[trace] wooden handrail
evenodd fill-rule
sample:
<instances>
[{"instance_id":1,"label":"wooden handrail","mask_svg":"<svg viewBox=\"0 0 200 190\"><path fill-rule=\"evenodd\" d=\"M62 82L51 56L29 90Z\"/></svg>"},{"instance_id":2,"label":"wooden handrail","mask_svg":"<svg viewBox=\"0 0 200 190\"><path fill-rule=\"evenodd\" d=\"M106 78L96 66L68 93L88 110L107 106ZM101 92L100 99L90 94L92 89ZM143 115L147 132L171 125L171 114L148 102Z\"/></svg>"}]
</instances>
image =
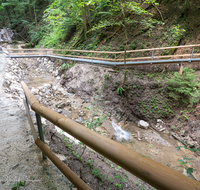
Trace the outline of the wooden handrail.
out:
<instances>
[{"instance_id":1,"label":"wooden handrail","mask_svg":"<svg viewBox=\"0 0 200 190\"><path fill-rule=\"evenodd\" d=\"M161 190L200 190L200 183L174 170L140 154L127 147L124 146L97 133L65 117L50 109L45 107L39 103L32 94L24 82L21 82L22 87L28 100L31 107L34 111L56 125L64 131L68 133L82 142L96 151L122 167L126 170L140 178L154 187Z\"/></svg>"},{"instance_id":2,"label":"wooden handrail","mask_svg":"<svg viewBox=\"0 0 200 190\"><path fill-rule=\"evenodd\" d=\"M124 54L124 51L114 51L116 52L108 51L98 51L82 50L74 50L58 49L9 49L7 50L18 51L44 51L42 50L47 51L57 51L74 52L90 53L94 53L111 54ZM132 50L128 50L125 52L129 53L140 52L151 51L155 51L171 49L189 48L195 47L199 47L200 45L200 44L196 44L192 45L177 46L167 47L154 48L146 49Z\"/></svg>"}]
</instances>

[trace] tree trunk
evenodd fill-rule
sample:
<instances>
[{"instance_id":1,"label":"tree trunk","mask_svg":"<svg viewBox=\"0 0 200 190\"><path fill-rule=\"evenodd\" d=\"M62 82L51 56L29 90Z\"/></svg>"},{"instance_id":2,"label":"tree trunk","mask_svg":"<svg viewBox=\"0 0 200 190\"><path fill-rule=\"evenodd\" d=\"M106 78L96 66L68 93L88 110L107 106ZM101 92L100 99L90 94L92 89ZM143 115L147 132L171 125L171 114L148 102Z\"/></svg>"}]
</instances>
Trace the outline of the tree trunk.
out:
<instances>
[{"instance_id":1,"label":"tree trunk","mask_svg":"<svg viewBox=\"0 0 200 190\"><path fill-rule=\"evenodd\" d=\"M183 10L182 14L185 16L187 16L188 12L190 8L190 0L185 0L184 7L183 5Z\"/></svg>"},{"instance_id":2,"label":"tree trunk","mask_svg":"<svg viewBox=\"0 0 200 190\"><path fill-rule=\"evenodd\" d=\"M5 8L5 12L9 22L9 25L11 25L11 21L6 7Z\"/></svg>"},{"instance_id":3,"label":"tree trunk","mask_svg":"<svg viewBox=\"0 0 200 190\"><path fill-rule=\"evenodd\" d=\"M30 0L28 2L29 11L31 22L33 22L33 18L30 5Z\"/></svg>"},{"instance_id":4,"label":"tree trunk","mask_svg":"<svg viewBox=\"0 0 200 190\"><path fill-rule=\"evenodd\" d=\"M126 58L127 44L128 40L127 33L126 20L125 16L125 12L122 2L121 3L121 7L123 18L124 27L125 33L125 39L124 54L124 69L125 67L124 76L124 82L123 80L122 89L124 86L126 81L127 73L126 62Z\"/></svg>"},{"instance_id":5,"label":"tree trunk","mask_svg":"<svg viewBox=\"0 0 200 190\"><path fill-rule=\"evenodd\" d=\"M37 29L37 17L35 9L35 3L34 5L34 13L35 17L36 27Z\"/></svg>"},{"instance_id":6,"label":"tree trunk","mask_svg":"<svg viewBox=\"0 0 200 190\"><path fill-rule=\"evenodd\" d=\"M83 22L84 28L85 40L87 38L86 34L87 30L87 20L86 13L86 9L85 4L82 9Z\"/></svg>"}]
</instances>

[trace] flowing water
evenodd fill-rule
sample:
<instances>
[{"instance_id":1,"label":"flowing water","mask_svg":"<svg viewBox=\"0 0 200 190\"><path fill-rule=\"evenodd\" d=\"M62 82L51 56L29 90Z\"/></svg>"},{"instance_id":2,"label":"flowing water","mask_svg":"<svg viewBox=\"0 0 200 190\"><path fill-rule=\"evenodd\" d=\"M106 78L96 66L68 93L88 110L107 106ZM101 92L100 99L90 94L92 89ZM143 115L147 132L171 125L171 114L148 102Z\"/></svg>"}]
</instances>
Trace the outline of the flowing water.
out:
<instances>
[{"instance_id":1,"label":"flowing water","mask_svg":"<svg viewBox=\"0 0 200 190\"><path fill-rule=\"evenodd\" d=\"M114 133L117 139L124 139L128 141L130 139L131 133L128 132L122 129L120 125L117 125L114 121L113 119L112 121L112 125L115 131L115 133Z\"/></svg>"},{"instance_id":2,"label":"flowing water","mask_svg":"<svg viewBox=\"0 0 200 190\"><path fill-rule=\"evenodd\" d=\"M4 29L0 29L0 42L11 42L12 40L13 35L14 37L14 32L10 29L2 28Z\"/></svg>"}]
</instances>

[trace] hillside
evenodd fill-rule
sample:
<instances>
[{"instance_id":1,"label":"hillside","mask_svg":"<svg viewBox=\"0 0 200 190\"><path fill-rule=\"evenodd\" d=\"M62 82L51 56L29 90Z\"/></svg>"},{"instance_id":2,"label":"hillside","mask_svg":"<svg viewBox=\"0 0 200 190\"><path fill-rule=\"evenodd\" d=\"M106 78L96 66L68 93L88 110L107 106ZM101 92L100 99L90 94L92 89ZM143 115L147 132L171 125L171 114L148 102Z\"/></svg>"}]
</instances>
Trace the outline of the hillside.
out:
<instances>
[{"instance_id":1,"label":"hillside","mask_svg":"<svg viewBox=\"0 0 200 190\"><path fill-rule=\"evenodd\" d=\"M73 1L72 0L70 6L68 0L61 0L53 2L36 1L30 5L30 10L28 3L20 3L16 0L1 4L3 10L0 14L0 21L2 26L10 27L15 30L19 34L16 39L26 40L28 46L47 47L71 49L105 50L124 50L125 42L127 41L127 49L140 49L154 47L169 46L185 44L192 44L196 43L200 40L199 35L199 18L198 18L200 3L194 0L184 0L180 1L168 0L160 0L156 5L154 0L148 1L130 1L131 6L127 3L119 1L115 4L109 1L89 1L84 3ZM125 24L127 31L127 39L125 37ZM25 17L20 11L25 10ZM172 52L164 51L163 54L167 54ZM128 57L139 55L127 55ZM13 12L13 7L16 12Z\"/></svg>"},{"instance_id":2,"label":"hillside","mask_svg":"<svg viewBox=\"0 0 200 190\"><path fill-rule=\"evenodd\" d=\"M45 106L78 123L143 155L175 170L195 180L200 181L199 165L200 145L200 90L199 63L184 63L182 71L178 72L180 65L176 64L135 66L131 67L112 67L92 65L46 57L38 58L10 59L5 72L5 80L3 84L8 98L17 100L18 106L23 107L22 101L24 96L19 81L25 81L38 101ZM90 1L58 0L44 1L38 0L34 1L12 0L0 4L0 24L16 31L15 37L12 44L5 44L3 46L19 48L49 48L109 51L124 51L125 53L117 55L117 59L152 56L152 51L127 53L127 50L147 49L157 47L175 46L191 44L200 44L199 25L200 2L193 0L160 0L158 5L155 0L119 1L98 0ZM92 189L154 189L152 187L124 170L84 144L67 135L46 119L42 118L46 142L54 153L64 156L63 161L73 169L82 180L91 185ZM179 49L174 49L158 51L153 51L154 55L191 54L191 52L200 53L200 47ZM97 56L105 58L115 58L112 54L88 53L75 52L73 55ZM63 176L56 179L58 183L66 184ZM19 41L23 41L27 43L20 46ZM139 126L142 121L147 127Z\"/></svg>"}]
</instances>

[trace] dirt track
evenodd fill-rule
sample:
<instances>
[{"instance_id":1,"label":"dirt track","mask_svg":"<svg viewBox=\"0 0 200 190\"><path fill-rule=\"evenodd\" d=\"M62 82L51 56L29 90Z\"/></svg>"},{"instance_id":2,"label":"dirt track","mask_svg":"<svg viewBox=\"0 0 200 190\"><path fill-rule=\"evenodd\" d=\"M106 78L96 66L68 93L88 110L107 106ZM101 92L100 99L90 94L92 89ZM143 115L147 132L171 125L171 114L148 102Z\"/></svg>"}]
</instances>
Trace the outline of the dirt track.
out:
<instances>
[{"instance_id":1,"label":"dirt track","mask_svg":"<svg viewBox=\"0 0 200 190\"><path fill-rule=\"evenodd\" d=\"M48 160L43 160L42 155L38 147L34 143L26 115L24 110L21 110L17 105L11 98L7 98L4 92L3 87L3 77L2 77L7 61L4 55L0 54L0 119L0 144L1 142L0 151L0 190L7 190L12 188L12 184L18 181L26 181L25 186L20 188L21 189L37 190L56 189L72 189L72 187L68 180L64 179L59 185L57 182L62 176L55 166ZM67 187L71 186L71 188Z\"/></svg>"}]
</instances>

